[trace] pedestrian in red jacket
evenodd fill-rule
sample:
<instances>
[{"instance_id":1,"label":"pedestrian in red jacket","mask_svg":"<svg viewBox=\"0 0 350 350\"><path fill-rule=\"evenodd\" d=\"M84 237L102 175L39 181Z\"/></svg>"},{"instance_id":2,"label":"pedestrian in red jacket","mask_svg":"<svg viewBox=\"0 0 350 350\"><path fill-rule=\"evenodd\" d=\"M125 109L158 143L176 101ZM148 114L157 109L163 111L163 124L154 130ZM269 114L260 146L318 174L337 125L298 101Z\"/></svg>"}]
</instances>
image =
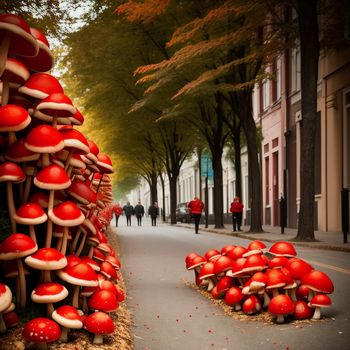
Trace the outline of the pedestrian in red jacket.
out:
<instances>
[{"instance_id":1,"label":"pedestrian in red jacket","mask_svg":"<svg viewBox=\"0 0 350 350\"><path fill-rule=\"evenodd\" d=\"M237 231L243 231L240 229L242 220L242 216L244 205L240 202L240 198L239 197L235 197L233 202L232 202L230 207L230 211L232 214L233 232L235 232L237 227Z\"/></svg>"},{"instance_id":2,"label":"pedestrian in red jacket","mask_svg":"<svg viewBox=\"0 0 350 350\"><path fill-rule=\"evenodd\" d=\"M195 224L195 233L198 234L199 224L203 209L204 209L204 205L202 201L197 197L193 197L195 198L188 203L188 208L192 217L194 218Z\"/></svg>"},{"instance_id":3,"label":"pedestrian in red jacket","mask_svg":"<svg viewBox=\"0 0 350 350\"><path fill-rule=\"evenodd\" d=\"M118 202L117 204L115 204L112 208L112 210L115 215L116 223L116 227L118 227L118 224L119 216L123 215L122 214L123 210Z\"/></svg>"}]
</instances>

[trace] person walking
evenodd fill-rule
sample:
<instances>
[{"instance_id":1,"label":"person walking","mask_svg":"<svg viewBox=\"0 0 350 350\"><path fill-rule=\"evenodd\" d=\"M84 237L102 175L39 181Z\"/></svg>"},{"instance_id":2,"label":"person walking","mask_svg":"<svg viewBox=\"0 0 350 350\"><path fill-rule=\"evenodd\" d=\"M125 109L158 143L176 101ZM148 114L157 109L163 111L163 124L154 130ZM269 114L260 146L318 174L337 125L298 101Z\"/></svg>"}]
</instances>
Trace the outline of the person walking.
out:
<instances>
[{"instance_id":1,"label":"person walking","mask_svg":"<svg viewBox=\"0 0 350 350\"><path fill-rule=\"evenodd\" d=\"M119 215L120 216L121 216L123 212L123 210L120 205L119 203L116 203L112 208L113 213L115 214L116 226L117 228L118 226Z\"/></svg>"},{"instance_id":2,"label":"person walking","mask_svg":"<svg viewBox=\"0 0 350 350\"><path fill-rule=\"evenodd\" d=\"M123 210L124 214L126 217L127 226L131 226L131 215L133 215L134 211L134 209L132 205L131 206L129 201L128 200L125 206L124 204Z\"/></svg>"},{"instance_id":3,"label":"person walking","mask_svg":"<svg viewBox=\"0 0 350 350\"><path fill-rule=\"evenodd\" d=\"M140 203L142 202L138 201L138 204L135 206L134 211L135 214L137 219L138 226L141 226L142 222L142 218L144 215L145 211L144 210L144 206Z\"/></svg>"},{"instance_id":4,"label":"person walking","mask_svg":"<svg viewBox=\"0 0 350 350\"><path fill-rule=\"evenodd\" d=\"M202 212L204 208L204 203L197 197L193 197L195 198L188 203L188 208L190 212L192 218L194 218L195 224L195 233L198 234L199 224L201 218Z\"/></svg>"},{"instance_id":5,"label":"person walking","mask_svg":"<svg viewBox=\"0 0 350 350\"><path fill-rule=\"evenodd\" d=\"M150 214L152 226L156 226L156 221L157 217L159 214L159 210L158 203L156 202L154 202L154 204L149 206L148 211L149 216Z\"/></svg>"},{"instance_id":6,"label":"person walking","mask_svg":"<svg viewBox=\"0 0 350 350\"><path fill-rule=\"evenodd\" d=\"M240 198L236 196L235 198L234 196L234 201L232 202L230 207L230 211L232 214L233 232L238 231L243 231L240 229L242 221L242 216L244 205L240 202ZM237 231L236 229L237 227Z\"/></svg>"}]
</instances>

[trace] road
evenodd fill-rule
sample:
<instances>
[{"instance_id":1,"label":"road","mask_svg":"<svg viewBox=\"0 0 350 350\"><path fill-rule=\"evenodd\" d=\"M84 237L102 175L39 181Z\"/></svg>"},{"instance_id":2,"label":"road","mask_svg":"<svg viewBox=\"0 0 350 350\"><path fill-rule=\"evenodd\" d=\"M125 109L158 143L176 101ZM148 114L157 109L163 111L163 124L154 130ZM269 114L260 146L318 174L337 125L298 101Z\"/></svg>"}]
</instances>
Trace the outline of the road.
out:
<instances>
[{"instance_id":1,"label":"road","mask_svg":"<svg viewBox=\"0 0 350 350\"><path fill-rule=\"evenodd\" d=\"M249 240L211 233L202 233L198 235L186 228L161 224L153 228L146 218L142 227L132 226L127 228L121 219L118 229L120 248L120 257L123 267L123 274L128 291L127 303L134 322L132 332L135 338L135 350L164 350L215 349L219 350L268 349L319 349L350 349L350 328L349 324L350 314L349 292L350 284L350 253L329 251L301 247L297 247L298 256L312 263L314 267L327 273L335 285L335 291L331 296L333 305L323 313L330 319L326 321L307 322L297 327L294 323L279 325L248 321L238 321L224 314L221 308L184 283L184 279L193 282L193 273L185 269L184 259L187 254L194 251L202 255L210 248L220 249L227 244L248 246Z\"/></svg>"}]
</instances>

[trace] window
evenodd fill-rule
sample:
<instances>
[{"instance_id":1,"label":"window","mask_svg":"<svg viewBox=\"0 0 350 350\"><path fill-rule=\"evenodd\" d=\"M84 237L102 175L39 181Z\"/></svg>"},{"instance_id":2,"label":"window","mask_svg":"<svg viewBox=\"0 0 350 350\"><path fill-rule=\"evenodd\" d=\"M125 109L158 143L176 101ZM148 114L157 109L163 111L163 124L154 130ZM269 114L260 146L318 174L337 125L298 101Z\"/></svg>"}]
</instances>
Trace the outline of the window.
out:
<instances>
[{"instance_id":1,"label":"window","mask_svg":"<svg viewBox=\"0 0 350 350\"><path fill-rule=\"evenodd\" d=\"M281 98L281 62L280 58L279 58L274 61L274 62L272 66L273 79L271 82L271 87L272 101L273 103L277 101Z\"/></svg>"},{"instance_id":2,"label":"window","mask_svg":"<svg viewBox=\"0 0 350 350\"><path fill-rule=\"evenodd\" d=\"M294 48L292 49L291 58L291 91L294 93L300 91L301 85L301 72L300 51L300 46L299 44Z\"/></svg>"},{"instance_id":3,"label":"window","mask_svg":"<svg viewBox=\"0 0 350 350\"><path fill-rule=\"evenodd\" d=\"M269 96L270 98L269 89L269 80L267 79L266 78L263 82L261 87L262 91L262 111L265 111L269 106Z\"/></svg>"},{"instance_id":4,"label":"window","mask_svg":"<svg viewBox=\"0 0 350 350\"><path fill-rule=\"evenodd\" d=\"M269 193L270 195L269 186L270 188L269 179L269 157L266 157L265 160L265 206L268 206L270 203L270 198Z\"/></svg>"}]
</instances>

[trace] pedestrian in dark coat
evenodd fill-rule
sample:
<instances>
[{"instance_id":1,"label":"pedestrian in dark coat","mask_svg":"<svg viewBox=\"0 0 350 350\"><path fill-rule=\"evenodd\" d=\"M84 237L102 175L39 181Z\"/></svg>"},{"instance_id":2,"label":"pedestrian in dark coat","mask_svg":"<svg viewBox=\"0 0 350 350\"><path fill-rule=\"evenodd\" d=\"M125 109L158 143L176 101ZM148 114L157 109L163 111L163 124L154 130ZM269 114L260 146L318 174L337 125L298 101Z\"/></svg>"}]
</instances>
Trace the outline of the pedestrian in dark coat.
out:
<instances>
[{"instance_id":1,"label":"pedestrian in dark coat","mask_svg":"<svg viewBox=\"0 0 350 350\"><path fill-rule=\"evenodd\" d=\"M131 215L133 215L134 211L134 209L132 205L131 206L129 200L123 208L124 215L126 216L127 226L131 226Z\"/></svg>"},{"instance_id":2,"label":"pedestrian in dark coat","mask_svg":"<svg viewBox=\"0 0 350 350\"><path fill-rule=\"evenodd\" d=\"M123 210L118 202L117 204L115 204L112 208L112 210L115 215L116 223L116 227L118 227L118 224L119 216L121 216L123 212Z\"/></svg>"},{"instance_id":3,"label":"pedestrian in dark coat","mask_svg":"<svg viewBox=\"0 0 350 350\"><path fill-rule=\"evenodd\" d=\"M236 231L236 227L238 232L242 230L240 229L242 221L242 216L244 205L240 202L240 198L236 196L231 204L230 209L230 211L232 214L233 231Z\"/></svg>"},{"instance_id":4,"label":"pedestrian in dark coat","mask_svg":"<svg viewBox=\"0 0 350 350\"><path fill-rule=\"evenodd\" d=\"M152 226L156 226L156 221L157 217L159 214L159 209L158 204L157 202L153 202L155 203L149 207L148 210L148 214L150 215L151 219Z\"/></svg>"},{"instance_id":5,"label":"pedestrian in dark coat","mask_svg":"<svg viewBox=\"0 0 350 350\"><path fill-rule=\"evenodd\" d=\"M188 203L188 208L190 212L192 218L194 218L195 224L195 233L198 234L199 224L203 209L204 209L204 204L198 197L194 197L194 199Z\"/></svg>"},{"instance_id":6,"label":"pedestrian in dark coat","mask_svg":"<svg viewBox=\"0 0 350 350\"><path fill-rule=\"evenodd\" d=\"M139 201L138 200L138 204L135 206L134 211L135 214L137 219L138 226L141 226L142 221L142 217L143 217L145 212L144 210L144 206L140 204L142 203Z\"/></svg>"}]
</instances>

